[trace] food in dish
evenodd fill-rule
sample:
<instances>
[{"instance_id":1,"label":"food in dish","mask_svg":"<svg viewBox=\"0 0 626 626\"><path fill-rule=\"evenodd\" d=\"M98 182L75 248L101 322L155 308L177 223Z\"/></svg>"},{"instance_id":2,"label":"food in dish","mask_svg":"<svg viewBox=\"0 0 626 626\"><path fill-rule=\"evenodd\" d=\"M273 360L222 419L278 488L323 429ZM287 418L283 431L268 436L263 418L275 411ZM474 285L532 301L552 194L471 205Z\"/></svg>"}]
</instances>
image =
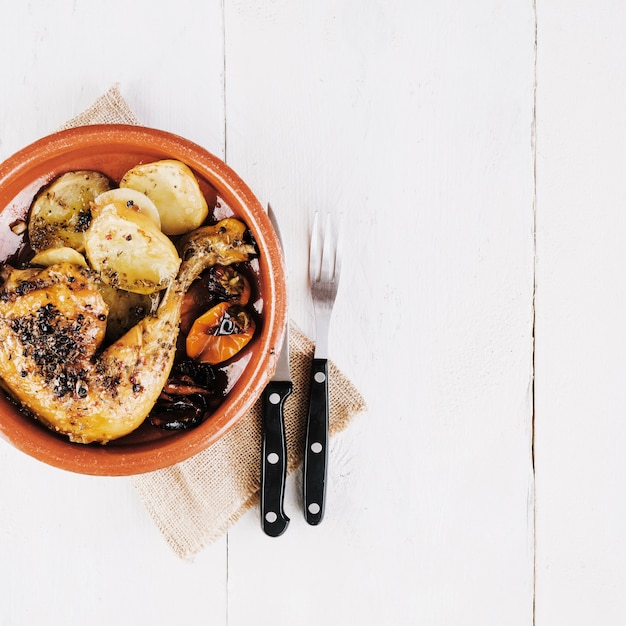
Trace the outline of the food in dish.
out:
<instances>
[{"instance_id":1,"label":"food in dish","mask_svg":"<svg viewBox=\"0 0 626 626\"><path fill-rule=\"evenodd\" d=\"M31 207L28 225L30 247L36 252L66 245L81 252L84 248L84 233L89 224L89 205L100 194L110 189L110 181L104 174L95 171L81 170L68 172L60 176L37 195Z\"/></svg>"},{"instance_id":2,"label":"food in dish","mask_svg":"<svg viewBox=\"0 0 626 626\"><path fill-rule=\"evenodd\" d=\"M116 188L103 192L94 198L92 206L97 210L101 210L106 206L110 204L123 205L145 215L150 218L156 227L161 231L161 225L160 216L157 208L147 195L133 189Z\"/></svg>"},{"instance_id":3,"label":"food in dish","mask_svg":"<svg viewBox=\"0 0 626 626\"><path fill-rule=\"evenodd\" d=\"M201 422L219 398L206 399L220 393L214 381L220 374L211 367L232 358L237 351L222 350L222 360L204 360L203 351L191 355L180 347L189 330L190 315L201 319L223 299L227 307L235 306L230 295L207 289L211 285L230 283L234 290L250 295L250 283L234 267L247 265L258 253L245 224L234 217L207 224L208 208L200 224L187 220L175 237L167 237L158 227L154 211L126 189L103 182L97 172L80 171L63 175L37 195L32 205L26 242L35 232L36 252L20 267L4 264L0 292L0 377L6 390L41 422L76 443L107 442L133 432L151 415L151 423L169 429L186 428ZM220 337L236 335L242 327L225 322L216 328L207 326L207 331L217 332L218 339L206 337L205 343L221 343ZM254 313L242 308L250 320L246 332L254 335ZM182 310L186 313L184 337L179 337ZM188 404L194 406L195 419L188 420ZM164 223L162 207L158 211L158 222ZM72 180L79 186L75 190L68 182Z\"/></svg>"},{"instance_id":4,"label":"food in dish","mask_svg":"<svg viewBox=\"0 0 626 626\"><path fill-rule=\"evenodd\" d=\"M181 261L177 250L173 243L156 225L151 218L120 201L108 202L100 207L94 204L91 222L84 236L85 253L90 265L99 275L102 281L118 289L141 294L149 294L164 289L172 283L179 269Z\"/></svg>"},{"instance_id":5,"label":"food in dish","mask_svg":"<svg viewBox=\"0 0 626 626\"><path fill-rule=\"evenodd\" d=\"M157 207L160 217L162 231L168 235L179 235L190 231L200 226L208 216L208 205L199 187L197 180L188 166L178 160L168 159L151 163L138 165L127 172L120 182L120 187L134 189L144 194L152 200Z\"/></svg>"},{"instance_id":6,"label":"food in dish","mask_svg":"<svg viewBox=\"0 0 626 626\"><path fill-rule=\"evenodd\" d=\"M231 358L241 350L252 338L255 328L254 320L245 308L228 302L220 302L198 318L194 323L186 339L186 352L189 357L203 363L216 365Z\"/></svg>"}]
</instances>

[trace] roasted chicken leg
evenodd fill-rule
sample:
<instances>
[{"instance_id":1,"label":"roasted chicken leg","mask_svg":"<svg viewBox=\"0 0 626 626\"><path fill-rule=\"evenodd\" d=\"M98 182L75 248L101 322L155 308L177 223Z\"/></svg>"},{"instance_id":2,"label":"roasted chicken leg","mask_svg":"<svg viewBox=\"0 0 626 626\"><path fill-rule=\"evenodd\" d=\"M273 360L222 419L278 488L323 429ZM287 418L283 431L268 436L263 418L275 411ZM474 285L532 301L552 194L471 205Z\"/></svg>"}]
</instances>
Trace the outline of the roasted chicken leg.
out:
<instances>
[{"instance_id":1,"label":"roasted chicken leg","mask_svg":"<svg viewBox=\"0 0 626 626\"><path fill-rule=\"evenodd\" d=\"M182 263L176 278L167 289L155 316L146 317L119 339L102 350L108 311L91 270L67 263L56 264L44 269L15 270L7 266L0 294L0 378L5 389L38 419L52 429L79 443L106 442L124 436L137 428L150 412L167 380L174 360L182 300L188 288L206 267L218 263L224 265L245 261L256 252L255 246L244 242L245 225L236 219L227 219L215 225L199 228L187 237L181 250Z\"/></svg>"}]
</instances>

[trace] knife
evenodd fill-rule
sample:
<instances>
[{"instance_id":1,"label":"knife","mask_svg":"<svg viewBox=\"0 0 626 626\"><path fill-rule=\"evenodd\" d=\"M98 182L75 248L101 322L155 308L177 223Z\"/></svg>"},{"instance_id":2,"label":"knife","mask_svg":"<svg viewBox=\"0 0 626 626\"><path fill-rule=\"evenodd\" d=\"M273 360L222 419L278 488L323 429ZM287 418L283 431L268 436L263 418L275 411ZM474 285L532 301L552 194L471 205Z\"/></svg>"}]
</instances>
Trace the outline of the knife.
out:
<instances>
[{"instance_id":1,"label":"knife","mask_svg":"<svg viewBox=\"0 0 626 626\"><path fill-rule=\"evenodd\" d=\"M273 376L262 393L262 413L263 417L261 461L261 523L264 531L268 536L279 537L286 529L290 520L284 513L283 504L286 479L287 457L283 412L285 399L292 393L292 384L289 363L289 327L287 319L282 347ZM284 248L276 217L268 203L268 215L277 235L284 253Z\"/></svg>"}]
</instances>

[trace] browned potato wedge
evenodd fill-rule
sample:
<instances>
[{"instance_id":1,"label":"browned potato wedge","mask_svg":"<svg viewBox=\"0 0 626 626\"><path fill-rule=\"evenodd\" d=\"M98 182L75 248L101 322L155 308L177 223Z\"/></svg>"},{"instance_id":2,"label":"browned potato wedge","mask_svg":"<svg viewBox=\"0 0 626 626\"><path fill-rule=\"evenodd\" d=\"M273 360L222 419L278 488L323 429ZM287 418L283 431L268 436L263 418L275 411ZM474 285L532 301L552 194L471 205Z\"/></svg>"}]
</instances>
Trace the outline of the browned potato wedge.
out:
<instances>
[{"instance_id":1,"label":"browned potato wedge","mask_svg":"<svg viewBox=\"0 0 626 626\"><path fill-rule=\"evenodd\" d=\"M166 288L176 276L181 260L175 247L169 238L161 232L150 218L129 208L123 202L114 202L94 210L91 225L85 233L85 247L87 258L92 268L100 273L102 281L118 289L143 294L149 294Z\"/></svg>"},{"instance_id":2,"label":"browned potato wedge","mask_svg":"<svg viewBox=\"0 0 626 626\"><path fill-rule=\"evenodd\" d=\"M148 196L155 204L159 212L162 232L169 235L178 235L187 233L197 228L204 222L208 215L208 207L197 180L189 167L180 161L170 159L139 165L133 168L126 173L120 182L120 187L134 189Z\"/></svg>"},{"instance_id":3,"label":"browned potato wedge","mask_svg":"<svg viewBox=\"0 0 626 626\"><path fill-rule=\"evenodd\" d=\"M70 247L82 252L84 248L84 231L88 228L90 220L90 204L94 198L110 188L110 182L103 173L87 170L67 172L56 179L39 193L33 203L30 214L28 228L30 245L36 253L54 247Z\"/></svg>"},{"instance_id":4,"label":"browned potato wedge","mask_svg":"<svg viewBox=\"0 0 626 626\"><path fill-rule=\"evenodd\" d=\"M35 265L48 266L60 263L70 263L82 266L87 268L87 263L84 256L79 252L73 248L67 247L60 247L56 248L50 248L37 253L32 259L30 264Z\"/></svg>"}]
</instances>

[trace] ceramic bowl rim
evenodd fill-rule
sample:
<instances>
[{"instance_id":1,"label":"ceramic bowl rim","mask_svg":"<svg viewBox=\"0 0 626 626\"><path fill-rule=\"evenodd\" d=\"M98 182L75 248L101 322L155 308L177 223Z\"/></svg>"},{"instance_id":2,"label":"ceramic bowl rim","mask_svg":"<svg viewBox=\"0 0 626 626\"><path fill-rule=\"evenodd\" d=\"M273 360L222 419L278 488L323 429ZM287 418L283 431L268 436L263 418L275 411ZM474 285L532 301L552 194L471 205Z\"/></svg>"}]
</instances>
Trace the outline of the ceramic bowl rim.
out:
<instances>
[{"instance_id":1,"label":"ceramic bowl rim","mask_svg":"<svg viewBox=\"0 0 626 626\"><path fill-rule=\"evenodd\" d=\"M0 215L20 193L37 177L50 180L64 171L62 165L68 158L99 149L105 150L138 150L162 158L180 159L212 185L235 213L245 221L251 230L260 250L261 284L264 304L262 328L249 363L235 388L236 392L229 395L214 416L196 428L165 439L126 446L73 444L49 431L19 411L15 404L0 393L0 435L21 451L50 465L73 472L94 475L132 475L161 469L185 460L211 445L228 432L252 407L273 373L285 334L285 326L287 318L285 268L281 246L265 210L246 183L221 159L192 141L167 131L141 126L122 124L97 124L62 130L37 140L14 154L0 164Z\"/></svg>"}]
</instances>

